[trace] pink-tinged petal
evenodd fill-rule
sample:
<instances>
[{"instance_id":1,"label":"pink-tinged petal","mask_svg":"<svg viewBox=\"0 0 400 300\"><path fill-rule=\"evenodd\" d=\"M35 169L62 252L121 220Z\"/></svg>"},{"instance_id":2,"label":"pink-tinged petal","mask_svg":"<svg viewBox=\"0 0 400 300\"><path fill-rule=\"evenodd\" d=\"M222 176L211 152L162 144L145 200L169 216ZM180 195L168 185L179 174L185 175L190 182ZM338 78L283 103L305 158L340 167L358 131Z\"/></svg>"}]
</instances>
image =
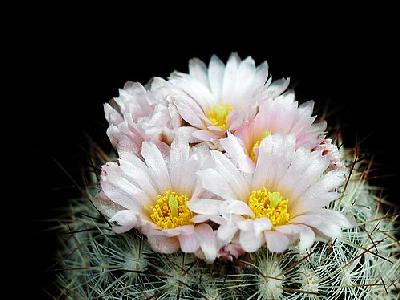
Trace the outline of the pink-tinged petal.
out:
<instances>
[{"instance_id":1,"label":"pink-tinged petal","mask_svg":"<svg viewBox=\"0 0 400 300\"><path fill-rule=\"evenodd\" d=\"M273 134L262 141L259 150L259 155L254 173L252 184L252 188L255 190L259 189L263 187L267 187L271 190L276 190L276 185L286 172L293 159L295 152L295 139L293 135L286 136Z\"/></svg>"},{"instance_id":2,"label":"pink-tinged petal","mask_svg":"<svg viewBox=\"0 0 400 300\"><path fill-rule=\"evenodd\" d=\"M205 86L208 87L209 85L208 75L207 72L207 68L204 62L197 58L194 58L189 61L189 74L194 78L200 82Z\"/></svg>"},{"instance_id":3,"label":"pink-tinged petal","mask_svg":"<svg viewBox=\"0 0 400 300\"><path fill-rule=\"evenodd\" d=\"M246 118L246 113L243 111L233 111L233 112L229 114L228 119L229 129L233 131L239 128L244 122Z\"/></svg>"},{"instance_id":4,"label":"pink-tinged petal","mask_svg":"<svg viewBox=\"0 0 400 300\"><path fill-rule=\"evenodd\" d=\"M318 210L327 205L331 202L339 197L339 194L336 192L334 190L342 185L346 181L347 170L339 169L328 172L326 175L325 175L317 182L307 189L298 199L291 209L294 215L300 215L306 212Z\"/></svg>"},{"instance_id":5,"label":"pink-tinged petal","mask_svg":"<svg viewBox=\"0 0 400 300\"><path fill-rule=\"evenodd\" d=\"M235 199L236 197L235 193L233 192L231 187L226 181L224 177L214 169L208 169L204 170L197 171L202 187L211 192L223 198L228 198Z\"/></svg>"},{"instance_id":6,"label":"pink-tinged petal","mask_svg":"<svg viewBox=\"0 0 400 300\"><path fill-rule=\"evenodd\" d=\"M149 243L152 249L156 252L167 254L170 254L178 251L180 247L180 244L178 238L174 237L156 236L147 236L148 238Z\"/></svg>"},{"instance_id":7,"label":"pink-tinged petal","mask_svg":"<svg viewBox=\"0 0 400 300\"><path fill-rule=\"evenodd\" d=\"M183 136L177 135L174 141L171 145L170 153L169 158L169 171L171 183L172 188L175 190L176 188L181 186L181 182L182 176L186 176L188 171L188 170L184 170L186 164L189 159L190 153L190 147L188 142L185 138L187 137ZM189 175L191 173L189 170Z\"/></svg>"},{"instance_id":8,"label":"pink-tinged petal","mask_svg":"<svg viewBox=\"0 0 400 300\"><path fill-rule=\"evenodd\" d=\"M198 214L207 215L218 215L220 212L223 201L214 199L191 199L187 204L190 210Z\"/></svg>"},{"instance_id":9,"label":"pink-tinged petal","mask_svg":"<svg viewBox=\"0 0 400 300\"><path fill-rule=\"evenodd\" d=\"M110 104L106 103L104 106L105 117L106 119L110 124L117 125L122 122L123 122L123 118L119 112L113 108Z\"/></svg>"},{"instance_id":10,"label":"pink-tinged petal","mask_svg":"<svg viewBox=\"0 0 400 300\"><path fill-rule=\"evenodd\" d=\"M315 240L315 233L307 226L306 226L299 224L286 224L288 225L284 225L276 227L275 230L280 232L289 236L295 236L299 238L299 250L302 251L311 247Z\"/></svg>"},{"instance_id":11,"label":"pink-tinged petal","mask_svg":"<svg viewBox=\"0 0 400 300\"><path fill-rule=\"evenodd\" d=\"M215 164L214 168L226 181L230 185L231 189L236 195L235 199L245 199L250 193L247 181L244 178L237 168L234 165L231 160L230 160L223 154L219 151L212 150L211 155L213 159Z\"/></svg>"},{"instance_id":12,"label":"pink-tinged petal","mask_svg":"<svg viewBox=\"0 0 400 300\"><path fill-rule=\"evenodd\" d=\"M219 216L211 215L196 215L190 220L194 223L203 223L209 220L217 224L221 224L225 223L225 219Z\"/></svg>"},{"instance_id":13,"label":"pink-tinged petal","mask_svg":"<svg viewBox=\"0 0 400 300\"><path fill-rule=\"evenodd\" d=\"M238 228L242 231L249 231L254 230L254 226L253 224L254 220L252 219L245 219L243 220L238 222L237 224Z\"/></svg>"},{"instance_id":14,"label":"pink-tinged petal","mask_svg":"<svg viewBox=\"0 0 400 300\"><path fill-rule=\"evenodd\" d=\"M193 133L198 130L194 127L190 126L182 126L177 129L178 136L179 135L185 138L189 143L196 143L200 142L200 140L194 137L193 134Z\"/></svg>"},{"instance_id":15,"label":"pink-tinged petal","mask_svg":"<svg viewBox=\"0 0 400 300\"><path fill-rule=\"evenodd\" d=\"M223 260L224 261L233 261L234 258L238 259L237 258L245 254L245 252L240 245L234 244L228 244L219 250L219 258Z\"/></svg>"},{"instance_id":16,"label":"pink-tinged petal","mask_svg":"<svg viewBox=\"0 0 400 300\"><path fill-rule=\"evenodd\" d=\"M231 222L227 222L223 224L222 224L218 227L217 236L219 240L221 240L222 243L225 244L229 243L233 238L238 229L235 223L234 222L230 223Z\"/></svg>"},{"instance_id":17,"label":"pink-tinged petal","mask_svg":"<svg viewBox=\"0 0 400 300\"><path fill-rule=\"evenodd\" d=\"M199 248L200 245L198 240L195 234L187 235L181 234L183 235L179 235L178 238L182 252L191 253L196 252Z\"/></svg>"},{"instance_id":18,"label":"pink-tinged petal","mask_svg":"<svg viewBox=\"0 0 400 300\"><path fill-rule=\"evenodd\" d=\"M204 254L207 261L209 262L213 262L217 256L219 248L216 239L216 232L214 232L212 228L207 224L200 224L195 227L195 233L198 239L201 249Z\"/></svg>"},{"instance_id":19,"label":"pink-tinged petal","mask_svg":"<svg viewBox=\"0 0 400 300\"><path fill-rule=\"evenodd\" d=\"M155 144L147 142L142 143L142 149L141 153L145 160L148 167L149 167L152 174L154 183L158 186L159 192L163 192L170 189L171 186L168 169L167 168L166 163L160 151Z\"/></svg>"},{"instance_id":20,"label":"pink-tinged petal","mask_svg":"<svg viewBox=\"0 0 400 300\"><path fill-rule=\"evenodd\" d=\"M102 169L101 184L102 190L106 196L114 202L125 208L136 211L140 211L145 204L148 203L149 199L147 195L141 190L127 180L126 178L122 177L123 175L118 168L116 163L107 163Z\"/></svg>"},{"instance_id":21,"label":"pink-tinged petal","mask_svg":"<svg viewBox=\"0 0 400 300\"><path fill-rule=\"evenodd\" d=\"M186 94L196 101L200 105L203 110L205 110L209 107L216 101L215 96L211 92L209 88L197 80L193 78L188 74L180 73L173 73L170 77L170 82L175 86L181 89Z\"/></svg>"},{"instance_id":22,"label":"pink-tinged petal","mask_svg":"<svg viewBox=\"0 0 400 300\"><path fill-rule=\"evenodd\" d=\"M237 71L240 61L240 59L237 53L232 53L227 62L224 74L223 84L222 91L222 98L226 101L227 101L234 98L235 87L236 85Z\"/></svg>"},{"instance_id":23,"label":"pink-tinged petal","mask_svg":"<svg viewBox=\"0 0 400 300\"><path fill-rule=\"evenodd\" d=\"M197 130L192 133L192 135L193 137L201 141L207 141L211 142L216 140L221 137L220 136L208 130Z\"/></svg>"},{"instance_id":24,"label":"pink-tinged petal","mask_svg":"<svg viewBox=\"0 0 400 300\"><path fill-rule=\"evenodd\" d=\"M180 94L173 96L174 105L176 106L180 114L184 120L194 127L199 128L205 129L206 127L203 120L206 118L202 109L193 99L186 95Z\"/></svg>"},{"instance_id":25,"label":"pink-tinged petal","mask_svg":"<svg viewBox=\"0 0 400 300\"><path fill-rule=\"evenodd\" d=\"M264 85L268 78L268 69L269 69L267 61L265 61L262 63L256 68L255 79L259 86L260 85Z\"/></svg>"},{"instance_id":26,"label":"pink-tinged petal","mask_svg":"<svg viewBox=\"0 0 400 300\"><path fill-rule=\"evenodd\" d=\"M265 235L265 238L268 249L272 252L276 252L280 253L285 251L288 247L290 242L288 238L282 233L278 231L266 231L264 235Z\"/></svg>"},{"instance_id":27,"label":"pink-tinged petal","mask_svg":"<svg viewBox=\"0 0 400 300\"><path fill-rule=\"evenodd\" d=\"M265 218L258 218L253 221L254 231L256 235L260 234L265 231L271 229L272 225L272 224L269 219Z\"/></svg>"},{"instance_id":28,"label":"pink-tinged petal","mask_svg":"<svg viewBox=\"0 0 400 300\"><path fill-rule=\"evenodd\" d=\"M353 218L348 217L343 214L343 213L336 211L325 209L321 209L320 213L319 214L333 222L335 222L342 228L351 228L355 226L356 224Z\"/></svg>"},{"instance_id":29,"label":"pink-tinged petal","mask_svg":"<svg viewBox=\"0 0 400 300\"><path fill-rule=\"evenodd\" d=\"M291 223L296 224L304 224L311 227L315 228L326 236L333 238L338 238L341 234L341 229L339 224L338 224L334 221L328 219L323 216L319 215L300 215L291 220Z\"/></svg>"},{"instance_id":30,"label":"pink-tinged petal","mask_svg":"<svg viewBox=\"0 0 400 300\"><path fill-rule=\"evenodd\" d=\"M185 225L174 228L168 229L164 229L162 230L163 234L170 237L174 236L183 235L192 235L194 232L194 226L190 224L189 225Z\"/></svg>"},{"instance_id":31,"label":"pink-tinged petal","mask_svg":"<svg viewBox=\"0 0 400 300\"><path fill-rule=\"evenodd\" d=\"M289 78L285 79L286 78L282 78L273 82L264 89L262 96L263 101L270 100L268 99L273 99L283 93L287 88L289 86L290 80Z\"/></svg>"},{"instance_id":32,"label":"pink-tinged petal","mask_svg":"<svg viewBox=\"0 0 400 300\"><path fill-rule=\"evenodd\" d=\"M238 228L242 231L249 232L251 231L258 235L264 231L271 229L272 225L269 219L265 218L258 218L256 219L247 219L237 222Z\"/></svg>"},{"instance_id":33,"label":"pink-tinged petal","mask_svg":"<svg viewBox=\"0 0 400 300\"><path fill-rule=\"evenodd\" d=\"M243 250L247 252L256 252L265 242L264 235L263 233L257 234L252 230L248 231L240 231L239 236L239 243Z\"/></svg>"},{"instance_id":34,"label":"pink-tinged petal","mask_svg":"<svg viewBox=\"0 0 400 300\"><path fill-rule=\"evenodd\" d=\"M114 215L115 215L118 211L126 209L111 200L101 191L96 196L93 201L93 203L97 210L99 210L102 214L108 218L110 218Z\"/></svg>"},{"instance_id":35,"label":"pink-tinged petal","mask_svg":"<svg viewBox=\"0 0 400 300\"><path fill-rule=\"evenodd\" d=\"M224 64L217 56L213 55L211 58L208 71L208 75L210 88L213 94L218 101L222 98L222 86L225 69L225 65Z\"/></svg>"},{"instance_id":36,"label":"pink-tinged petal","mask_svg":"<svg viewBox=\"0 0 400 300\"><path fill-rule=\"evenodd\" d=\"M253 216L254 214L253 212L248 206L245 202L238 200L231 199L227 199L223 204L223 211L229 214Z\"/></svg>"},{"instance_id":37,"label":"pink-tinged petal","mask_svg":"<svg viewBox=\"0 0 400 300\"><path fill-rule=\"evenodd\" d=\"M234 163L239 170L245 173L253 173L255 165L248 155L247 156L246 151L240 140L235 135L228 133L227 138L221 139L220 143L230 158Z\"/></svg>"},{"instance_id":38,"label":"pink-tinged petal","mask_svg":"<svg viewBox=\"0 0 400 300\"><path fill-rule=\"evenodd\" d=\"M150 177L148 176L147 172L143 172L143 168L136 168L135 165L126 160L120 159L119 162L119 166L124 175L129 181L134 183L141 189L145 192L150 199L155 199L157 195L157 192Z\"/></svg>"},{"instance_id":39,"label":"pink-tinged petal","mask_svg":"<svg viewBox=\"0 0 400 300\"><path fill-rule=\"evenodd\" d=\"M106 133L115 149L117 149L118 153L122 154L126 152L134 152L135 154L140 153L141 144L144 139L142 133L136 127L136 125L129 126L125 121L117 125L112 125L107 129Z\"/></svg>"},{"instance_id":40,"label":"pink-tinged petal","mask_svg":"<svg viewBox=\"0 0 400 300\"><path fill-rule=\"evenodd\" d=\"M312 185L319 180L329 165L329 161L316 152L311 152L308 150L301 148L296 151L292 161L292 162L284 176L281 179L277 185L278 190L283 190L287 187L291 187L288 197L292 200L290 205L292 208L295 206L294 202Z\"/></svg>"},{"instance_id":41,"label":"pink-tinged petal","mask_svg":"<svg viewBox=\"0 0 400 300\"><path fill-rule=\"evenodd\" d=\"M308 249L311 247L315 240L315 234L313 230L306 226L302 226L302 230L303 229L299 234L299 250L301 251L305 251L303 250Z\"/></svg>"},{"instance_id":42,"label":"pink-tinged petal","mask_svg":"<svg viewBox=\"0 0 400 300\"><path fill-rule=\"evenodd\" d=\"M108 221L115 226L113 226L113 231L117 233L122 233L128 231L136 226L137 226L138 221L137 217L137 213L134 212L130 210L121 210L123 211L119 211Z\"/></svg>"}]
</instances>

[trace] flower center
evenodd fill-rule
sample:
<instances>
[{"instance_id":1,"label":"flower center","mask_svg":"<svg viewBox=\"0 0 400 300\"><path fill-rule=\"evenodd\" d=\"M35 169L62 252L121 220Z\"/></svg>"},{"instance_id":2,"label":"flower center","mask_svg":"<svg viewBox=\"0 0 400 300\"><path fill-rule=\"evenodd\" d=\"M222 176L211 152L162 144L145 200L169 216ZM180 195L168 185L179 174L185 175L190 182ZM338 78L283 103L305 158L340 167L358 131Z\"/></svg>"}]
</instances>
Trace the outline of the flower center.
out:
<instances>
[{"instance_id":1,"label":"flower center","mask_svg":"<svg viewBox=\"0 0 400 300\"><path fill-rule=\"evenodd\" d=\"M208 111L207 116L212 123L216 126L223 130L227 130L228 126L227 121L229 113L231 112L233 108L232 105L228 104L221 103L214 106Z\"/></svg>"},{"instance_id":2,"label":"flower center","mask_svg":"<svg viewBox=\"0 0 400 300\"><path fill-rule=\"evenodd\" d=\"M189 199L186 195L182 194L178 194L172 191L167 191L163 194L157 195L156 201L155 205L151 207L150 212L150 217L152 221L160 227L164 229L169 228L173 228L189 224L193 214L187 206L187 202Z\"/></svg>"},{"instance_id":3,"label":"flower center","mask_svg":"<svg viewBox=\"0 0 400 300\"><path fill-rule=\"evenodd\" d=\"M287 210L288 200L283 198L279 192L271 192L264 187L258 190L252 191L248 200L248 206L251 208L255 215L255 218L267 217L271 222L273 226L282 225L287 224L290 217L290 215Z\"/></svg>"},{"instance_id":4,"label":"flower center","mask_svg":"<svg viewBox=\"0 0 400 300\"><path fill-rule=\"evenodd\" d=\"M253 144L250 150L250 151L249 155L251 159L255 162L256 162L258 155L258 149L262 140L271 135L271 132L267 130L268 131L264 131L264 132L260 138Z\"/></svg>"}]
</instances>

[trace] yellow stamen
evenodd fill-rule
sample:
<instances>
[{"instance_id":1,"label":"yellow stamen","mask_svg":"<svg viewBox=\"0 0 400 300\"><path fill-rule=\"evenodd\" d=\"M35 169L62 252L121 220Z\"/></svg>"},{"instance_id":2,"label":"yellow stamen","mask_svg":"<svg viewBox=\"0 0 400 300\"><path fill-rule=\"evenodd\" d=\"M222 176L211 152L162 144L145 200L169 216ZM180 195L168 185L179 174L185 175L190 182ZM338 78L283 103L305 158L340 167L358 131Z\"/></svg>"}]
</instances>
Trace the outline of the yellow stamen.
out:
<instances>
[{"instance_id":1,"label":"yellow stamen","mask_svg":"<svg viewBox=\"0 0 400 300\"><path fill-rule=\"evenodd\" d=\"M271 192L264 187L258 190L252 191L250 196L248 200L248 205L253 211L256 218L266 217L270 220L273 226L283 225L288 223L290 216L287 210L288 206L288 200L283 198L283 196L278 192Z\"/></svg>"},{"instance_id":2,"label":"yellow stamen","mask_svg":"<svg viewBox=\"0 0 400 300\"><path fill-rule=\"evenodd\" d=\"M232 105L228 104L221 103L214 106L208 111L207 116L212 123L216 126L223 130L227 130L228 128L228 123L227 121L229 113L231 112L233 108Z\"/></svg>"},{"instance_id":3,"label":"yellow stamen","mask_svg":"<svg viewBox=\"0 0 400 300\"><path fill-rule=\"evenodd\" d=\"M271 132L267 130L267 131L264 132L260 139L257 140L253 145L250 150L250 151L249 155L251 159L252 159L255 163L257 159L256 152L256 151L259 147L262 141L262 140L271 135Z\"/></svg>"},{"instance_id":4,"label":"yellow stamen","mask_svg":"<svg viewBox=\"0 0 400 300\"><path fill-rule=\"evenodd\" d=\"M172 191L167 191L163 194L157 195L156 202L150 209L150 219L156 224L160 227L164 229L169 228L174 228L180 226L186 225L191 223L190 221L193 216L193 214L187 206L187 202L189 199L186 195L182 194L178 194Z\"/></svg>"}]
</instances>

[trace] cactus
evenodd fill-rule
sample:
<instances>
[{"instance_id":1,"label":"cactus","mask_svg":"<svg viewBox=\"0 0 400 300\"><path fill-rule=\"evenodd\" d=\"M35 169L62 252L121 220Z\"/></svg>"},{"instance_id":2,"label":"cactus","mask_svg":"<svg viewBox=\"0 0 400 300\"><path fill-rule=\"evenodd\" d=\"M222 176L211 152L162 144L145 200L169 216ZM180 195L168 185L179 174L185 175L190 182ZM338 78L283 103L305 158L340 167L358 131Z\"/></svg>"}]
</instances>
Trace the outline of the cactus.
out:
<instances>
[{"instance_id":1,"label":"cactus","mask_svg":"<svg viewBox=\"0 0 400 300\"><path fill-rule=\"evenodd\" d=\"M93 182L82 199L76 199L64 210L58 230L67 234L59 234L60 248L57 270L57 285L60 298L69 299L282 299L397 299L399 293L400 263L398 258L400 246L397 236L397 216L383 199L377 196L379 190L368 184L368 165L365 160L361 160L350 150L342 154L352 170L343 189L341 198L331 204L330 208L353 217L356 225L352 228L344 230L340 238L328 242L318 241L308 250L300 252L294 247L280 254L270 252L264 247L254 253L250 253L228 262L219 260L210 265L191 254L179 252L167 255L152 251L144 237L135 231L119 235L113 233L110 225L91 203L97 192L96 176L92 176Z\"/></svg>"}]
</instances>

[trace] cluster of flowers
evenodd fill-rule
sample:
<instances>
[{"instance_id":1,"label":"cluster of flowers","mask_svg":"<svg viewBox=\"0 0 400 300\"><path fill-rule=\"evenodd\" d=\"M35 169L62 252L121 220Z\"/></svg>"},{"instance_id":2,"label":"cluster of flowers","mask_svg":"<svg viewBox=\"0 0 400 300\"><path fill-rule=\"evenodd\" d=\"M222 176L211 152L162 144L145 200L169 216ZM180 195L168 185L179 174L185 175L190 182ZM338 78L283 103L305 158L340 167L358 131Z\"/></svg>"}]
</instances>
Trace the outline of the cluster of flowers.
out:
<instances>
[{"instance_id":1,"label":"cluster of flowers","mask_svg":"<svg viewBox=\"0 0 400 300\"><path fill-rule=\"evenodd\" d=\"M287 89L290 80L286 79L271 82L266 61L257 67L251 56L242 61L234 52L225 64L216 56L212 56L208 67L198 59L189 60L189 74L174 72L167 81L156 77L145 87L138 83L128 82L117 97L104 107L109 126L107 133L119 156L118 161L106 163L101 170L101 191L95 199L95 206L109 218L115 232L122 233L135 228L145 235L154 251L164 253L184 252L191 253L210 262L216 259L232 259L247 252L254 252L265 245L270 252L282 252L292 245L301 250L311 247L317 237L328 239L338 237L342 228L351 228L352 222L340 212L328 208L330 203L340 197L340 189L346 181L348 171L341 160L338 149L326 135L326 122L316 122L316 117L312 116L314 103L310 101L299 105L293 92Z\"/></svg>"}]
</instances>

